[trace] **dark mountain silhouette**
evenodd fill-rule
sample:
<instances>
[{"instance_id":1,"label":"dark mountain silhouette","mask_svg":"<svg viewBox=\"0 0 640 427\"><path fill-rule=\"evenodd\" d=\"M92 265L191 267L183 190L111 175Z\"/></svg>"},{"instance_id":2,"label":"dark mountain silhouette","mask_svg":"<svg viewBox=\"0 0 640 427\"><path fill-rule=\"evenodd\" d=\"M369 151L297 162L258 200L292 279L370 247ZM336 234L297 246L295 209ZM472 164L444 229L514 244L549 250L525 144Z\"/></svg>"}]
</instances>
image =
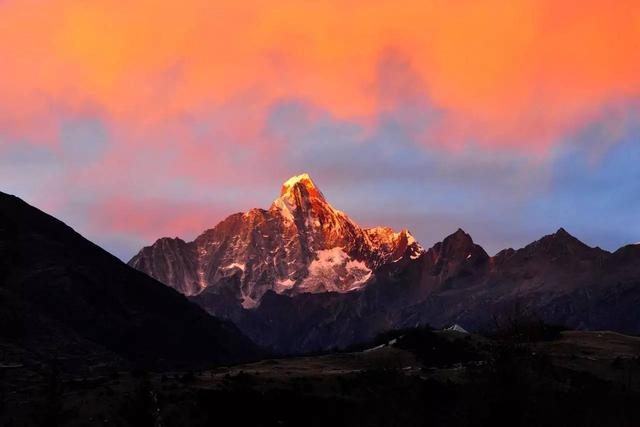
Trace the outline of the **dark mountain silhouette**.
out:
<instances>
[{"instance_id":1,"label":"dark mountain silhouette","mask_svg":"<svg viewBox=\"0 0 640 427\"><path fill-rule=\"evenodd\" d=\"M0 192L0 337L4 357L20 357L24 360L73 359L78 363L88 362L93 358L125 361L155 365L202 363L210 364L245 360L256 355L256 347L229 322L216 319L178 293L144 274L131 268L89 241L58 220L30 206L18 198Z\"/></svg>"}]
</instances>

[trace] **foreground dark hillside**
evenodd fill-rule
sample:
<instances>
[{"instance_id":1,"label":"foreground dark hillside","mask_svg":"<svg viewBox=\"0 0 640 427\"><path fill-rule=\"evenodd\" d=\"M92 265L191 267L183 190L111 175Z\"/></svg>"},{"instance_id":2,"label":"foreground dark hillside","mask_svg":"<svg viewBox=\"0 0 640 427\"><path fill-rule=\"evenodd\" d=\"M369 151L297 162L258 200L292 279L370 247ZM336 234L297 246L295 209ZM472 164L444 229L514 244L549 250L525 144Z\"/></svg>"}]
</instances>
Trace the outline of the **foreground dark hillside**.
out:
<instances>
[{"instance_id":1,"label":"foreground dark hillside","mask_svg":"<svg viewBox=\"0 0 640 427\"><path fill-rule=\"evenodd\" d=\"M255 355L255 346L229 322L216 319L175 291L131 268L78 234L58 220L32 207L15 197L0 192L0 362L4 365L27 365L55 359L69 367L108 363L133 362L145 365L174 365L178 363L216 363L247 360Z\"/></svg>"},{"instance_id":2,"label":"foreground dark hillside","mask_svg":"<svg viewBox=\"0 0 640 427\"><path fill-rule=\"evenodd\" d=\"M637 405L640 400L640 339L610 332L565 332L539 336L547 341L525 342L532 337L508 334L492 339L455 332L437 332L421 329L389 334L357 352L268 360L228 368L222 367L211 370L152 373L140 371L114 371L107 375L76 377L61 374L54 369L36 374L20 369L5 370L5 404L0 420L2 425L36 425L45 419L64 426L96 425L175 426L247 425L254 426L487 426L637 426L640 421Z\"/></svg>"}]
</instances>

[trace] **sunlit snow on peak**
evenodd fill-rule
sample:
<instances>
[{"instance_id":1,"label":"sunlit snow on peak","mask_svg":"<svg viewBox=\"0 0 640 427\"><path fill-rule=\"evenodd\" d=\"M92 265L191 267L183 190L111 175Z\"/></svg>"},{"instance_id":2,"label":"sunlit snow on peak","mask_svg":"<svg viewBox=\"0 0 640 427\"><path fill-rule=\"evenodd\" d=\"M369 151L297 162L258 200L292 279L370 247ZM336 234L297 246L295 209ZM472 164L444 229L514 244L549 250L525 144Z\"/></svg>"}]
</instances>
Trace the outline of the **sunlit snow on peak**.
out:
<instances>
[{"instance_id":1,"label":"sunlit snow on peak","mask_svg":"<svg viewBox=\"0 0 640 427\"><path fill-rule=\"evenodd\" d=\"M323 198L323 196L319 189L318 189L308 173L302 173L302 174L294 176L285 181L282 186L281 190L280 197L288 196L297 185L302 185L307 191L310 195Z\"/></svg>"}]
</instances>

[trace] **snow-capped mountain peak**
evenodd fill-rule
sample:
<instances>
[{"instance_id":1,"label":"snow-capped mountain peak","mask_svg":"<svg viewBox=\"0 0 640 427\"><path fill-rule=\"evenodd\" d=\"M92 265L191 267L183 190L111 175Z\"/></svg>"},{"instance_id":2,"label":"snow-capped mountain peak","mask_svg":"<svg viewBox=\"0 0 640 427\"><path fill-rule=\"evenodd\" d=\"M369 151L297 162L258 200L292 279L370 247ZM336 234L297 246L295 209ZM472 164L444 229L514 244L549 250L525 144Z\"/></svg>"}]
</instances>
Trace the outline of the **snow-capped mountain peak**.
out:
<instances>
[{"instance_id":1,"label":"snow-capped mountain peak","mask_svg":"<svg viewBox=\"0 0 640 427\"><path fill-rule=\"evenodd\" d=\"M307 172L302 174L294 176L285 181L282 186L281 189L280 197L284 197L291 196L296 188L304 188L308 192L310 197L319 197L324 199L324 197L315 184Z\"/></svg>"},{"instance_id":2,"label":"snow-capped mountain peak","mask_svg":"<svg viewBox=\"0 0 640 427\"><path fill-rule=\"evenodd\" d=\"M284 182L281 189L280 196L271 204L270 211L281 216L287 224L295 224L299 231L303 229L311 230L321 228L325 229L334 228L338 233L343 222L351 222L344 213L334 208L327 202L322 193L307 173L304 173L293 177Z\"/></svg>"},{"instance_id":3,"label":"snow-capped mountain peak","mask_svg":"<svg viewBox=\"0 0 640 427\"><path fill-rule=\"evenodd\" d=\"M245 309L259 305L263 295L269 290L286 294L354 291L367 285L375 276L375 271L384 264L405 258L415 260L425 251L407 230L396 232L387 227L361 228L344 213L331 206L308 174L302 173L284 182L279 196L268 209L251 209L248 213L232 215L191 242L158 240L153 246L143 249L128 263L189 296L208 290L228 292L230 285Z\"/></svg>"}]
</instances>

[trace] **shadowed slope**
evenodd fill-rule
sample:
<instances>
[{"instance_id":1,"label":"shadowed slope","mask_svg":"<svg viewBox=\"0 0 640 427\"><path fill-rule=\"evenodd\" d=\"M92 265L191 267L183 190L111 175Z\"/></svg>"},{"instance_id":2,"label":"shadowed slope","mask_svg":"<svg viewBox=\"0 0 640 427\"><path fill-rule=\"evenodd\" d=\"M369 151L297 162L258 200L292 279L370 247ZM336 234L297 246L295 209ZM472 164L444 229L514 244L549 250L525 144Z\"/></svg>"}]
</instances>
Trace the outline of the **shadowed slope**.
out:
<instances>
[{"instance_id":1,"label":"shadowed slope","mask_svg":"<svg viewBox=\"0 0 640 427\"><path fill-rule=\"evenodd\" d=\"M81 359L90 354L121 357L132 362L168 364L200 362L217 363L250 359L256 352L255 346L230 323L210 316L182 295L127 265L89 241L58 220L30 206L18 198L0 192L0 317L0 339L6 344L25 350L37 359L74 355Z\"/></svg>"}]
</instances>

